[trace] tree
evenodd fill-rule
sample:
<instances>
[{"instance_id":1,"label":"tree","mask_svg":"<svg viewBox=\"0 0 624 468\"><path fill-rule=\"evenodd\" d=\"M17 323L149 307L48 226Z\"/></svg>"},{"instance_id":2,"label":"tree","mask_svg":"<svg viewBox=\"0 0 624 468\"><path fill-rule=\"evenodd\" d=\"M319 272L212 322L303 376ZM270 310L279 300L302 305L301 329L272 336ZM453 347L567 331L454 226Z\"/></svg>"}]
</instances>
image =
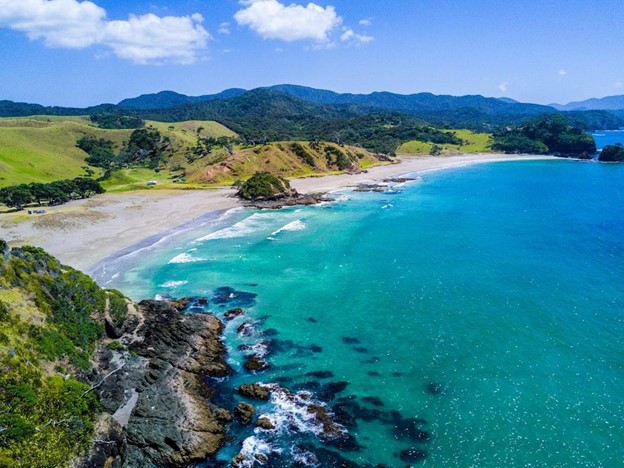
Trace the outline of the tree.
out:
<instances>
[{"instance_id":1,"label":"tree","mask_svg":"<svg viewBox=\"0 0 624 468\"><path fill-rule=\"evenodd\" d=\"M7 187L0 190L0 201L8 207L15 208L21 211L25 205L32 203L33 197L29 186L25 184L22 184L17 186Z\"/></svg>"},{"instance_id":2,"label":"tree","mask_svg":"<svg viewBox=\"0 0 624 468\"><path fill-rule=\"evenodd\" d=\"M104 193L105 190L103 188L98 182L94 180L89 178L80 177L73 180L77 188L77 191L81 199L82 198L88 198L95 194L99 194Z\"/></svg>"}]
</instances>

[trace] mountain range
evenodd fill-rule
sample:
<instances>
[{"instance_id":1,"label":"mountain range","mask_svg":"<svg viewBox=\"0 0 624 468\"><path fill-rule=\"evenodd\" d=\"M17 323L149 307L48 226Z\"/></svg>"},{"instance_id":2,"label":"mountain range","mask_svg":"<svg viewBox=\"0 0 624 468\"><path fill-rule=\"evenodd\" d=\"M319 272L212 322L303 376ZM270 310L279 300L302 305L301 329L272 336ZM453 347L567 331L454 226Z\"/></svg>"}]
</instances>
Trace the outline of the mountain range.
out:
<instances>
[{"instance_id":1,"label":"mountain range","mask_svg":"<svg viewBox=\"0 0 624 468\"><path fill-rule=\"evenodd\" d=\"M189 96L172 91L166 91L125 99L116 104L103 104L86 108L48 107L35 104L0 101L0 117L9 117L33 115L68 115L119 114L164 121L199 120L216 120L238 132L241 127L265 128L269 119L274 119L268 127L275 128L280 122L288 128L288 135L298 135L296 128L304 128L312 121L315 128L340 119L352 119L366 115L396 113L412 117L433 125L452 128L462 128L490 132L501 126L520 123L531 117L547 114L563 113L582 126L595 129L616 129L624 125L624 104L624 95L571 103L564 105L554 104L550 106L519 102L508 98L495 98L478 95L457 96L422 93L406 95L388 92L375 92L368 94L339 93L327 90L287 84L249 90L237 88L227 89L219 93L199 96Z\"/></svg>"}]
</instances>

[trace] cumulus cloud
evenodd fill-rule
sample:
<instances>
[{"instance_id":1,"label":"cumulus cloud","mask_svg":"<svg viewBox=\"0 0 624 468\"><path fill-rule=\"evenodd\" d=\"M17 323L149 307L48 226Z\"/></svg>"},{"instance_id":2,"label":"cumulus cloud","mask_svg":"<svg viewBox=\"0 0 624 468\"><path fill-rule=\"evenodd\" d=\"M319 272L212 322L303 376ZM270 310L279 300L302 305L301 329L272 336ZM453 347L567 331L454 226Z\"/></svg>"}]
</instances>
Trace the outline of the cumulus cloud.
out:
<instances>
[{"instance_id":1,"label":"cumulus cloud","mask_svg":"<svg viewBox=\"0 0 624 468\"><path fill-rule=\"evenodd\" d=\"M498 88L499 90L504 93L508 91L508 83L506 82L504 82L500 84L499 83Z\"/></svg>"},{"instance_id":2,"label":"cumulus cloud","mask_svg":"<svg viewBox=\"0 0 624 468\"><path fill-rule=\"evenodd\" d=\"M63 0L0 0L0 27L5 27L24 32L33 40L43 40L47 47L72 48L83 48L96 45L108 47L120 58L127 59L139 64L172 62L177 63L191 63L197 60L199 52L205 48L210 35L202 26L203 18L199 14L179 17L170 16L162 17L150 14L140 16L132 15L126 20L112 21L107 19L106 11L91 1Z\"/></svg>"},{"instance_id":3,"label":"cumulus cloud","mask_svg":"<svg viewBox=\"0 0 624 468\"><path fill-rule=\"evenodd\" d=\"M320 44L329 42L329 33L342 23L342 18L338 16L333 6L322 7L311 2L306 6L292 4L287 6L276 0L246 0L241 2L246 8L240 10L233 16L238 24L248 27L265 39L277 39L289 42L304 40L310 40Z\"/></svg>"},{"instance_id":4,"label":"cumulus cloud","mask_svg":"<svg viewBox=\"0 0 624 468\"><path fill-rule=\"evenodd\" d=\"M359 25L365 27L367 27L371 26L372 23L371 20L367 19L362 19L359 21Z\"/></svg>"}]
</instances>

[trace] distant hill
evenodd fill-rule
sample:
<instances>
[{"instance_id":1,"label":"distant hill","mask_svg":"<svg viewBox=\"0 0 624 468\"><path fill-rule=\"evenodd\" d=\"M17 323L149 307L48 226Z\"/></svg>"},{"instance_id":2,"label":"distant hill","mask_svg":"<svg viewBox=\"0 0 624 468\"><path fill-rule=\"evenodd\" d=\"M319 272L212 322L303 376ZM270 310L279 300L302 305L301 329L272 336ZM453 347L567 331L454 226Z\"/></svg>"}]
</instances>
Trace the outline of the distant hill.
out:
<instances>
[{"instance_id":1,"label":"distant hill","mask_svg":"<svg viewBox=\"0 0 624 468\"><path fill-rule=\"evenodd\" d=\"M447 95L437 95L430 93L421 93L405 95L388 92L375 92L368 94L353 94L347 93L341 94L326 90L322 90L294 85L284 84L269 87L268 89L278 91L310 101L325 104L337 104L341 105L352 104L375 109L407 112L414 115L424 112L435 112L455 110L466 108L473 108L492 113L519 114L536 114L554 112L553 108L541 105L510 102L505 99L489 98L478 95L455 96Z\"/></svg>"},{"instance_id":2,"label":"distant hill","mask_svg":"<svg viewBox=\"0 0 624 468\"><path fill-rule=\"evenodd\" d=\"M466 108L477 109L489 114L524 115L532 115L555 112L552 107L533 104L520 103L509 98L489 98L478 95L459 96L443 95L435 95L431 93L422 93L406 95L387 92L375 92L368 94L337 93L332 91L288 84L283 84L261 88L266 90L280 92L309 102L327 105L350 106L358 106L361 112L376 110L399 112L405 112L414 115L425 113L453 111ZM170 91L145 95L121 101L119 105L125 107L144 110L163 109L184 105L221 99L226 99L243 95L245 90L235 88L226 90L217 94L202 96L188 96Z\"/></svg>"},{"instance_id":3,"label":"distant hill","mask_svg":"<svg viewBox=\"0 0 624 468\"><path fill-rule=\"evenodd\" d=\"M492 133L505 126L519 124L533 117L570 111L558 111L554 107L518 102L508 98L494 98L477 95L456 96L421 93L406 95L387 92L376 92L368 94L337 93L332 91L286 84L247 91L237 88L228 89L219 93L201 96L187 96L170 90L122 100L119 105L107 104L85 108L46 107L35 104L0 101L0 117L39 115L77 115L110 114L173 122L189 120L215 120L233 130L247 140L290 140L316 138L337 141L333 134L342 133L341 140L356 144L364 144L356 134L363 135L362 128L355 128L356 119L363 116L382 115L382 120L396 119L389 114L403 114L403 124L411 117L419 121L419 125L432 125L444 128L463 128L478 132ZM624 124L623 116L615 111L593 110L589 111L572 111L575 115L569 115L580 127L595 129L616 129ZM365 148L375 151L391 151L387 144L372 146L372 131ZM416 120L408 125L416 126ZM374 119L368 119L367 125Z\"/></svg>"},{"instance_id":4,"label":"distant hill","mask_svg":"<svg viewBox=\"0 0 624 468\"><path fill-rule=\"evenodd\" d=\"M216 94L199 96L189 96L172 91L163 91L153 94L146 94L133 98L124 99L118 103L118 106L131 109L146 110L169 108L191 103L203 102L221 99L226 99L236 97L244 94L246 90L238 88L231 88Z\"/></svg>"},{"instance_id":5,"label":"distant hill","mask_svg":"<svg viewBox=\"0 0 624 468\"><path fill-rule=\"evenodd\" d=\"M577 111L592 110L624 110L624 95L617 95L615 96L610 96L602 98L594 98L581 101L571 102L565 105L557 104L550 105L560 111L572 111L579 110Z\"/></svg>"}]
</instances>

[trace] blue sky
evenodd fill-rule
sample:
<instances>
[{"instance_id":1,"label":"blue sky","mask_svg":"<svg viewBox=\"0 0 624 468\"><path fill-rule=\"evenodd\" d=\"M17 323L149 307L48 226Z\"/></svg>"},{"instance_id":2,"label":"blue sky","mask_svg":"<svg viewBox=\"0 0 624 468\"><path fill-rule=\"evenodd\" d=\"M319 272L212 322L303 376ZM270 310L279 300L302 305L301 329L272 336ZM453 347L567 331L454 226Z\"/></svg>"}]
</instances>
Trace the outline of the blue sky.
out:
<instances>
[{"instance_id":1,"label":"blue sky","mask_svg":"<svg viewBox=\"0 0 624 468\"><path fill-rule=\"evenodd\" d=\"M624 4L621 0L544 0L540 1L448 0L318 0L313 3L277 0L183 0L179 1L47 0L0 0L0 98L49 105L86 106L168 89L191 95L209 94L233 87L251 88L282 83L290 83L345 92L365 93L383 90L406 94L427 91L437 94L503 96L536 103L564 102L624 93L624 30L621 26Z\"/></svg>"}]
</instances>

